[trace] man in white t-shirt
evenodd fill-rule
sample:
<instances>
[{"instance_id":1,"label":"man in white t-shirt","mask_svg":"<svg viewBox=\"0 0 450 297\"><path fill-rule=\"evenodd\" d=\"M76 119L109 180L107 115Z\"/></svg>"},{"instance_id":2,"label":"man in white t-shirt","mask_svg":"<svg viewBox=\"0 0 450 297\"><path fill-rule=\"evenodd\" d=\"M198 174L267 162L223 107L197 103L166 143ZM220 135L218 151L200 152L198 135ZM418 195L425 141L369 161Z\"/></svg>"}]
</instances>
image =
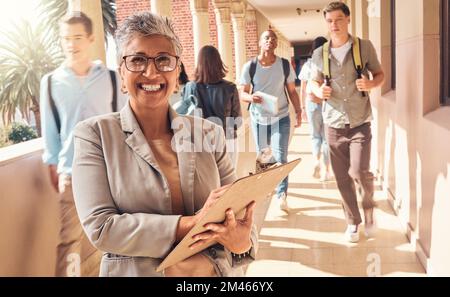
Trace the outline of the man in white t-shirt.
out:
<instances>
[{"instance_id":1,"label":"man in white t-shirt","mask_svg":"<svg viewBox=\"0 0 450 297\"><path fill-rule=\"evenodd\" d=\"M282 163L287 163L288 148L290 132L289 102L289 98L296 113L296 121L295 128L300 127L301 123L301 107L299 97L295 88L295 73L292 67L288 61L275 55L275 50L277 46L277 37L274 31L268 30L262 33L259 43L260 47L260 53L257 58L246 63L243 67L240 83L242 88L241 99L245 102L250 104L250 113L252 125L252 129L258 154L265 148L271 147L273 155L277 162ZM288 211L287 200L288 177L277 186L276 195L279 202L280 209ZM275 112L262 108L264 101L263 96L254 94L256 92L261 92L265 94L270 95L278 99L278 110Z\"/></svg>"}]
</instances>

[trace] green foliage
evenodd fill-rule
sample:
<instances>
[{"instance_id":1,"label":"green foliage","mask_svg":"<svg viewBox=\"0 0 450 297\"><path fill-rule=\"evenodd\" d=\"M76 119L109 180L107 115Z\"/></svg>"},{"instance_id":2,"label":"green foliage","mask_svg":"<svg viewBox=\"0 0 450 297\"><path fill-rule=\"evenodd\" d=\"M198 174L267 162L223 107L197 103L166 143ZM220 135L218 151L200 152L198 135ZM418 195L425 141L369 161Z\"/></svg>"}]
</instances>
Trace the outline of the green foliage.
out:
<instances>
[{"instance_id":1,"label":"green foliage","mask_svg":"<svg viewBox=\"0 0 450 297\"><path fill-rule=\"evenodd\" d=\"M22 20L18 23L14 24L11 30L7 31L1 30L0 33L3 37L0 47L0 111L4 123L10 123L14 118L17 107L27 120L30 109L39 110L39 97L40 81L43 75L53 70L62 62L63 58L60 46L51 30L45 21L40 22L34 29L28 21Z\"/></svg>"},{"instance_id":2,"label":"green foliage","mask_svg":"<svg viewBox=\"0 0 450 297\"><path fill-rule=\"evenodd\" d=\"M34 139L38 137L36 132L29 126L25 124L21 123L13 123L12 127L11 128L8 133L8 139L14 144L20 143L26 141Z\"/></svg>"},{"instance_id":3,"label":"green foliage","mask_svg":"<svg viewBox=\"0 0 450 297\"><path fill-rule=\"evenodd\" d=\"M7 137L7 128L5 127L1 128L0 129L0 148L5 147L10 145L9 141Z\"/></svg>"}]
</instances>

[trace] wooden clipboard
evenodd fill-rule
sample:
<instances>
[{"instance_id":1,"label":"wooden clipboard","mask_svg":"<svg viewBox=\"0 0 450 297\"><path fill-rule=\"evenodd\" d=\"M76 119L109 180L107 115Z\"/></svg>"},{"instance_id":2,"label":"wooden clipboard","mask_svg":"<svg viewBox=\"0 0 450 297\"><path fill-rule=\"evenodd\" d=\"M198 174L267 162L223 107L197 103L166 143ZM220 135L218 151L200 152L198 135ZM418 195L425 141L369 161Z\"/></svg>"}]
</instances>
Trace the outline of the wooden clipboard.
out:
<instances>
[{"instance_id":1,"label":"wooden clipboard","mask_svg":"<svg viewBox=\"0 0 450 297\"><path fill-rule=\"evenodd\" d=\"M203 226L207 223L219 223L225 220L225 211L230 208L240 217L244 214L245 208L252 200L258 202L266 198L281 181L301 162L300 158L291 162L268 169L261 173L252 175L236 180L204 217L199 221L163 261L157 268L157 273L217 243L215 241L197 248L191 249L189 247L194 241L192 238L193 235L207 231Z\"/></svg>"}]
</instances>

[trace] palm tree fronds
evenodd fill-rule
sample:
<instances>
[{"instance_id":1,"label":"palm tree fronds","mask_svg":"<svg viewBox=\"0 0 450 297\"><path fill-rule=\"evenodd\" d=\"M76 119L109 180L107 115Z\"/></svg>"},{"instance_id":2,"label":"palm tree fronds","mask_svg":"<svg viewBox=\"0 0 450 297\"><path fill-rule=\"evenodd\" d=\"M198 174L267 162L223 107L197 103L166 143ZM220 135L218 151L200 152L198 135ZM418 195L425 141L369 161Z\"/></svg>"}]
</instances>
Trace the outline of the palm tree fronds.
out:
<instances>
[{"instance_id":1,"label":"palm tree fronds","mask_svg":"<svg viewBox=\"0 0 450 297\"><path fill-rule=\"evenodd\" d=\"M19 110L23 117L28 118L30 109L39 101L40 81L43 76L57 67L62 62L63 57L59 43L55 42L54 38L49 37L49 28L41 24L33 28L28 21L23 20L12 25L12 29L8 31L2 30L0 32L4 39L0 47L0 110L2 113L4 123L8 124L13 121L17 109ZM36 118L37 123L40 120Z\"/></svg>"}]
</instances>

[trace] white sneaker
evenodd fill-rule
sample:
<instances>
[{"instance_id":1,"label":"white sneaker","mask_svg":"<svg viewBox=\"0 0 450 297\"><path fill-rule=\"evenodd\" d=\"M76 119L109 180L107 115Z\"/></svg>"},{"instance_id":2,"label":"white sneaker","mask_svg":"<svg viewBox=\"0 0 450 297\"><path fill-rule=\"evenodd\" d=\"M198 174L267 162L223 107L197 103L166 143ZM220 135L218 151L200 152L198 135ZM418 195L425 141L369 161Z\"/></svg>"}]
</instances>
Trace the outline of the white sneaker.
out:
<instances>
[{"instance_id":1,"label":"white sneaker","mask_svg":"<svg viewBox=\"0 0 450 297\"><path fill-rule=\"evenodd\" d=\"M320 164L317 164L314 168L313 174L312 176L317 179L321 178L320 177Z\"/></svg>"},{"instance_id":2,"label":"white sneaker","mask_svg":"<svg viewBox=\"0 0 450 297\"><path fill-rule=\"evenodd\" d=\"M359 234L358 225L348 225L347 229L345 232L344 236L347 242L355 243L359 241Z\"/></svg>"},{"instance_id":3,"label":"white sneaker","mask_svg":"<svg viewBox=\"0 0 450 297\"><path fill-rule=\"evenodd\" d=\"M279 205L280 210L286 211L290 210L289 209L287 202L287 198L285 193L282 193L277 197Z\"/></svg>"},{"instance_id":4,"label":"white sneaker","mask_svg":"<svg viewBox=\"0 0 450 297\"><path fill-rule=\"evenodd\" d=\"M374 214L375 209L371 208L373 209L364 210L365 220L365 225L364 232L367 238L374 238L377 230L377 226ZM367 223L370 222L372 223Z\"/></svg>"},{"instance_id":5,"label":"white sneaker","mask_svg":"<svg viewBox=\"0 0 450 297\"><path fill-rule=\"evenodd\" d=\"M364 227L365 227L364 230L365 235L367 238L371 238L375 237L377 230L377 226L375 222L371 224L367 224L367 222Z\"/></svg>"}]
</instances>

